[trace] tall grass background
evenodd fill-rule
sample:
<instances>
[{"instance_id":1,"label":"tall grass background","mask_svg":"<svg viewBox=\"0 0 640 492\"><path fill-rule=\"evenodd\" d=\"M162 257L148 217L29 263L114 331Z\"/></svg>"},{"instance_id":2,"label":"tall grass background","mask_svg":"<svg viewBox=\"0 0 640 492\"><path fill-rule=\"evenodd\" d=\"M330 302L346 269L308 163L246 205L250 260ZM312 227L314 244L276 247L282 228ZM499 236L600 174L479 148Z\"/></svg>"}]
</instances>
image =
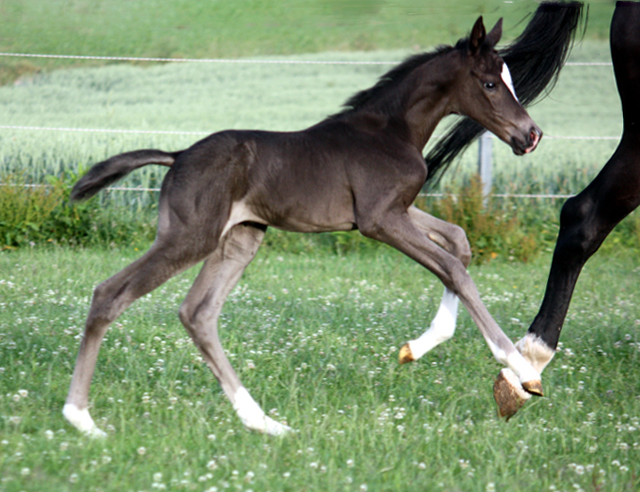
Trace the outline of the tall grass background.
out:
<instances>
[{"instance_id":1,"label":"tall grass background","mask_svg":"<svg viewBox=\"0 0 640 492\"><path fill-rule=\"evenodd\" d=\"M50 176L65 180L67 186L89 166L112 155L139 148L183 149L209 133L227 129L259 129L292 131L305 128L338 111L349 96L370 86L411 50L344 53L327 53L259 58L263 61L382 61L389 65L342 65L231 63L181 63L140 66L123 64L53 71L24 77L10 86L0 87L0 102L8 121L15 126L90 129L96 132L10 129L0 131L0 177L19 176L28 184L46 184ZM508 146L494 138L494 194L576 194L592 180L614 150L621 131L621 112L611 66L566 66L556 87L546 99L529 109L547 136L533 155L515 157ZM500 238L508 232L487 220L487 229L476 231L480 224L468 218L454 218L450 203L446 212L441 201L423 197L417 203L428 211L466 226L471 237L492 237L487 241L472 244L477 262L496 257L525 260L552 248L562 199L494 199L492 210L513 223L514 234L506 241ZM134 231L129 222L145 224L134 243L151 240L158 192L138 191L104 191L96 200L99 205L92 221L113 228L119 224L112 217L98 218L100 211L119 210L124 220L123 233ZM288 251L307 251L319 245L341 252L374 245L353 234L339 234L328 237L292 238L273 230L266 244ZM452 168L438 186L424 191L449 194L473 194L471 183L477 169L476 147L472 147ZM588 38L575 47L570 62L609 62L607 43ZM159 188L165 168L149 166L135 172L118 186L132 188ZM73 236L73 230L63 231L51 238L32 231L6 246L43 242ZM621 228L626 246L638 247L638 221L634 216ZM192 132L188 134L111 133L107 130ZM572 140L561 137L604 137L614 140ZM454 118L447 118L435 133L440 134ZM533 249L521 241L522 235L534 241ZM85 234L80 244L92 244L90 236ZM113 234L102 231L98 237L112 239ZM5 230L11 226L4 220Z\"/></svg>"}]
</instances>

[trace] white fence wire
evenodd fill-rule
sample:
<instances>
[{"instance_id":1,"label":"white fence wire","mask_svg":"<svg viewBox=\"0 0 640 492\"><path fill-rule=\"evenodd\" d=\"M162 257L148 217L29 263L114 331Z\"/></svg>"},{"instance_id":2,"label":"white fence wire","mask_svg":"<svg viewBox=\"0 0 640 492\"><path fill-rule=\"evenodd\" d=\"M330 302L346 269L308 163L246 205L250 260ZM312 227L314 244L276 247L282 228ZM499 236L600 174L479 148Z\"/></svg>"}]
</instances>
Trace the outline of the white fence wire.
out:
<instances>
[{"instance_id":1,"label":"white fence wire","mask_svg":"<svg viewBox=\"0 0 640 492\"><path fill-rule=\"evenodd\" d=\"M222 59L218 58L212 59L139 57L47 54L17 53L0 52L0 57L12 57L58 59L112 61L140 62L175 63L217 63L240 64L290 65L396 65L399 61L317 60ZM46 131L134 134L183 135L192 135L196 136L207 135L211 132L199 131L143 130L86 128L45 127L35 126L6 125L0 125L0 130ZM569 198L574 195L554 194L492 194L493 197L502 198L559 199ZM560 140L619 140L620 136L552 136L546 135L545 139ZM109 187L108 191L160 192L160 188ZM612 62L568 62L565 66L612 66ZM446 196L441 193L424 193L419 196L438 197ZM44 186L48 185L26 185L33 187Z\"/></svg>"}]
</instances>

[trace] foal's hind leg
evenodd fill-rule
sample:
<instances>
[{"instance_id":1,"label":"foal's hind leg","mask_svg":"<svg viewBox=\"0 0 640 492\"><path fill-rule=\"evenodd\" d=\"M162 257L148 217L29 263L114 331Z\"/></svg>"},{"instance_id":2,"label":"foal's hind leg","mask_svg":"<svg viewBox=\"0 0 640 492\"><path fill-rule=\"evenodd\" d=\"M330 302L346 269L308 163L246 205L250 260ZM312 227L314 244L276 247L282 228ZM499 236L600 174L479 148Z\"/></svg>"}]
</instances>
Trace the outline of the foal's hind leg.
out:
<instances>
[{"instance_id":1,"label":"foal's hind leg","mask_svg":"<svg viewBox=\"0 0 640 492\"><path fill-rule=\"evenodd\" d=\"M66 402L63 411L65 418L80 431L94 437L101 437L105 435L95 424L89 413L88 406L89 389L102 339L109 326L132 302L151 291L176 274L201 260L201 256L190 261L185 260L178 247L157 241L146 254L109 279L99 285L95 289Z\"/></svg>"},{"instance_id":2,"label":"foal's hind leg","mask_svg":"<svg viewBox=\"0 0 640 492\"><path fill-rule=\"evenodd\" d=\"M454 292L445 287L442 299L436 314L428 330L423 333L419 338L408 342L400 349L399 360L401 364L417 360L436 346L452 337L455 330L459 300ZM469 265L471 258L471 250L464 230L458 226L454 225L431 216L415 207L410 207L408 211L417 228L432 241L460 260L465 268Z\"/></svg>"},{"instance_id":3,"label":"foal's hind leg","mask_svg":"<svg viewBox=\"0 0 640 492\"><path fill-rule=\"evenodd\" d=\"M274 435L285 434L290 428L276 422L267 416L241 383L223 351L218 335L217 320L227 296L237 283L246 267L254 257L264 236L265 227L240 224L232 228L221 242L217 249L206 261L200 273L180 309L180 319L203 355L207 364L215 375L244 425L251 429Z\"/></svg>"}]
</instances>

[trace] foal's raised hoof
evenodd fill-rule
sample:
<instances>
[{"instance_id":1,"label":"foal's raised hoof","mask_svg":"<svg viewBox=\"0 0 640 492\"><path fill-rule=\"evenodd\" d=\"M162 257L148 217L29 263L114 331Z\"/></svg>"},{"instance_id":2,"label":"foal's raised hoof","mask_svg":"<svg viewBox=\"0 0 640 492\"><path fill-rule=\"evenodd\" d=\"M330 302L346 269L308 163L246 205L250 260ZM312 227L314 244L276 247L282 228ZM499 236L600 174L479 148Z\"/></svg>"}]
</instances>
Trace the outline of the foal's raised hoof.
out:
<instances>
[{"instance_id":1,"label":"foal's raised hoof","mask_svg":"<svg viewBox=\"0 0 640 492\"><path fill-rule=\"evenodd\" d=\"M408 343L406 343L406 344L402 346L399 352L399 364L403 364L415 361L415 359Z\"/></svg>"},{"instance_id":2,"label":"foal's raised hoof","mask_svg":"<svg viewBox=\"0 0 640 492\"><path fill-rule=\"evenodd\" d=\"M493 390L495 399L498 409L498 414L500 418L504 418L508 421L523 406L525 402L531 398L531 394L524 389L514 372L506 368L501 370L494 384Z\"/></svg>"}]
</instances>

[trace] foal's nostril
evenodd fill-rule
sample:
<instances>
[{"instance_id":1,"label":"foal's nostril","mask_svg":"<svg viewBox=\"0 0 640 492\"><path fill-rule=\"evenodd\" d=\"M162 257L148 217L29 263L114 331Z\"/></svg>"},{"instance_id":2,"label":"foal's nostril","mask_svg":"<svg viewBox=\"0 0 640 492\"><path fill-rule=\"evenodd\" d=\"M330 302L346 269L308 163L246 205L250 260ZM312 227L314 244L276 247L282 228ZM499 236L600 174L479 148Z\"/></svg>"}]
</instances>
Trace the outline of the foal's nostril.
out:
<instances>
[{"instance_id":1,"label":"foal's nostril","mask_svg":"<svg viewBox=\"0 0 640 492\"><path fill-rule=\"evenodd\" d=\"M542 133L537 127L533 127L530 131L529 138L529 142L534 146L536 146L540 139L541 139Z\"/></svg>"}]
</instances>

